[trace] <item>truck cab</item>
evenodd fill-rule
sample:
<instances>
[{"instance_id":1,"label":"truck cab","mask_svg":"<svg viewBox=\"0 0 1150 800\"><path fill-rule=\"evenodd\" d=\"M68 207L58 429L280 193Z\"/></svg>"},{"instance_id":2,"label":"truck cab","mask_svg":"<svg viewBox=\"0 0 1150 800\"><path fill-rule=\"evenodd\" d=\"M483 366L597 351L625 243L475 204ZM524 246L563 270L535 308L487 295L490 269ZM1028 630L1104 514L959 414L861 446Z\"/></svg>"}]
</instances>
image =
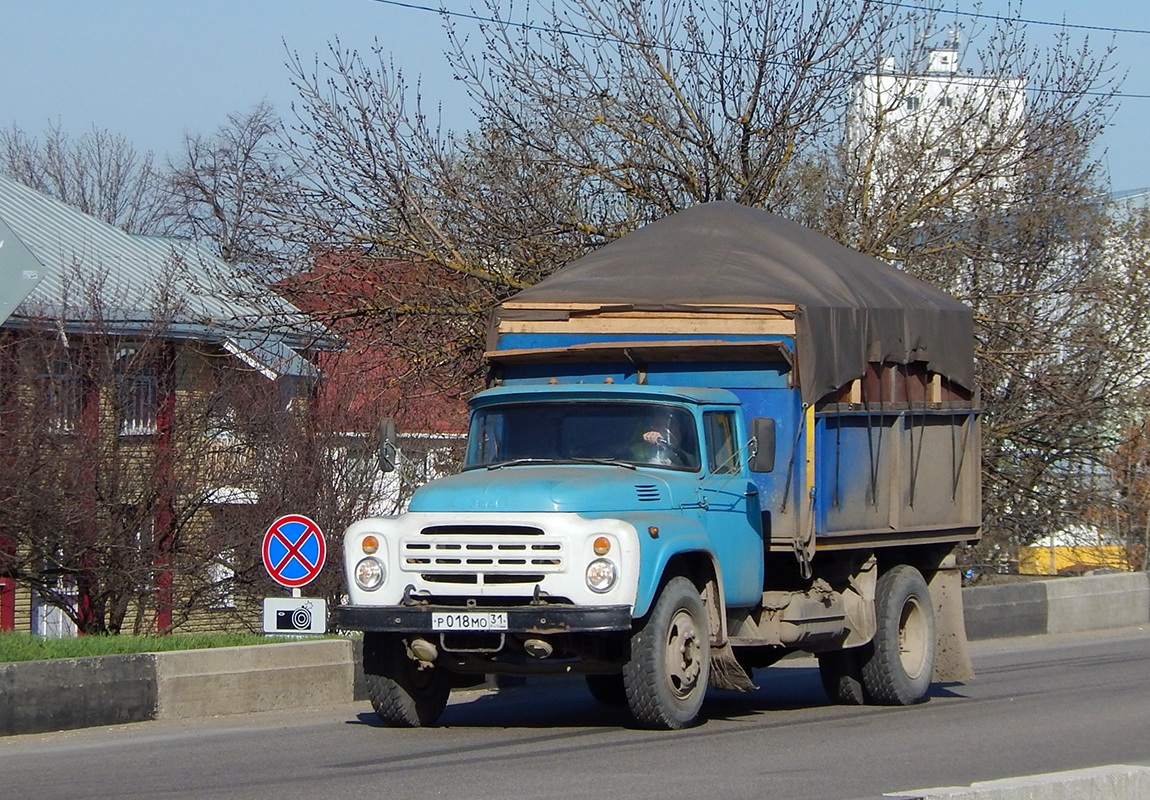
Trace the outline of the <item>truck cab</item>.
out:
<instances>
[{"instance_id":1,"label":"truck cab","mask_svg":"<svg viewBox=\"0 0 1150 800\"><path fill-rule=\"evenodd\" d=\"M669 576L690 576L691 587L704 586L711 607L682 642L685 683L706 685L709 649L723 645L723 607L755 607L764 588L764 537L759 492L750 472L759 443L749 440L738 397L724 389L609 385L519 386L489 389L472 398L467 451L461 472L420 487L402 516L357 521L345 534L345 561L351 567L348 605L342 610L342 621L367 633L367 658L413 662L416 671L452 678L489 673L584 672L593 688L614 683L619 692L635 623L649 615ZM415 719L430 712L411 704ZM380 649L403 650L384 658Z\"/></svg>"}]
</instances>

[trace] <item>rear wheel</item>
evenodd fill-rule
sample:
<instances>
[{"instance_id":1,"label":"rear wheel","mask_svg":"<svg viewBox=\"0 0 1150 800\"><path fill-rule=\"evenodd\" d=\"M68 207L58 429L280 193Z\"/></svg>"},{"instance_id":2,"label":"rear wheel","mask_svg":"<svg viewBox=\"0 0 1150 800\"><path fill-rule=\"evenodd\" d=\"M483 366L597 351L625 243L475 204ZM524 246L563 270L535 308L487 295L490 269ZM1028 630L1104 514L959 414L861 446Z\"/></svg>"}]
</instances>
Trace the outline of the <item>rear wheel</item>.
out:
<instances>
[{"instance_id":1,"label":"rear wheel","mask_svg":"<svg viewBox=\"0 0 1150 800\"><path fill-rule=\"evenodd\" d=\"M928 694L934 666L936 634L933 603L925 580L918 570L908 565L898 565L879 577L876 589L877 632L869 647L870 653L862 662L862 680L868 699L877 704L907 705L923 701Z\"/></svg>"},{"instance_id":2,"label":"rear wheel","mask_svg":"<svg viewBox=\"0 0 1150 800\"><path fill-rule=\"evenodd\" d=\"M443 670L432 665L423 665L408 654L407 644L401 636L367 632L364 638L364 672L369 698L373 708L382 721L393 727L422 727L434 725L445 708L451 689L450 676Z\"/></svg>"},{"instance_id":3,"label":"rear wheel","mask_svg":"<svg viewBox=\"0 0 1150 800\"><path fill-rule=\"evenodd\" d=\"M710 652L709 631L706 610L696 587L686 578L674 577L663 588L645 624L632 636L631 657L624 669L623 676L628 705L637 722L644 727L659 729L681 729L697 721L709 680Z\"/></svg>"},{"instance_id":4,"label":"rear wheel","mask_svg":"<svg viewBox=\"0 0 1150 800\"><path fill-rule=\"evenodd\" d=\"M817 654L820 677L825 692L833 702L844 705L862 705L865 701L862 677L862 670L859 649L853 648Z\"/></svg>"}]
</instances>

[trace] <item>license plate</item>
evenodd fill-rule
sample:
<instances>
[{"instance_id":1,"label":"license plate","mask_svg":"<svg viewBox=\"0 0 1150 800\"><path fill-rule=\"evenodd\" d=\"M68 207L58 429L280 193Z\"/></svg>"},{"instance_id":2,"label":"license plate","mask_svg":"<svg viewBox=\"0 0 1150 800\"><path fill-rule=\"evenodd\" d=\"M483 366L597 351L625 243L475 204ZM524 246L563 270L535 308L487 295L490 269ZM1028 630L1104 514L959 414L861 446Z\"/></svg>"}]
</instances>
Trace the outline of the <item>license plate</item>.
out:
<instances>
[{"instance_id":1,"label":"license plate","mask_svg":"<svg viewBox=\"0 0 1150 800\"><path fill-rule=\"evenodd\" d=\"M432 612L432 629L436 631L506 631L508 627L507 612Z\"/></svg>"}]
</instances>

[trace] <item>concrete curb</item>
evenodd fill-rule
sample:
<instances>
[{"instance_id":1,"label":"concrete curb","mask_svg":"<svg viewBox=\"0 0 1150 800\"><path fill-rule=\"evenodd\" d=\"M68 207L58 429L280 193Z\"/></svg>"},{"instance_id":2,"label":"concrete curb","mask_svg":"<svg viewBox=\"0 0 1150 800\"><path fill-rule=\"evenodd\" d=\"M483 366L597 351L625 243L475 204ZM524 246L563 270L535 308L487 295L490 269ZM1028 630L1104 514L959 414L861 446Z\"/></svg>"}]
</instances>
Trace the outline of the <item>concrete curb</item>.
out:
<instances>
[{"instance_id":1,"label":"concrete curb","mask_svg":"<svg viewBox=\"0 0 1150 800\"><path fill-rule=\"evenodd\" d=\"M367 699L362 674L362 648L357 640L323 639L260 646L0 664L0 735L24 734L159 719L173 719L322 706ZM1113 628L1150 623L1150 575L1124 573L963 589L967 637L972 640Z\"/></svg>"},{"instance_id":2,"label":"concrete curb","mask_svg":"<svg viewBox=\"0 0 1150 800\"><path fill-rule=\"evenodd\" d=\"M966 787L943 787L892 793L882 796L891 800L1140 800L1150 797L1150 767L1119 764L1100 767L974 783Z\"/></svg>"}]
</instances>

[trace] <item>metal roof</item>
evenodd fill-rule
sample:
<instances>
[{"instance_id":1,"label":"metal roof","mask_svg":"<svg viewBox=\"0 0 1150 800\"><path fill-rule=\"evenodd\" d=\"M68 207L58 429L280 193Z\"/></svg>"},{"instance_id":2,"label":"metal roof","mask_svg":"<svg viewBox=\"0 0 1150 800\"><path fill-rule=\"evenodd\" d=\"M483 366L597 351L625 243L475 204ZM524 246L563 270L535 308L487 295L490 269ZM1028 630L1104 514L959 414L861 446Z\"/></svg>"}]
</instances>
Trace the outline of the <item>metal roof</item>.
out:
<instances>
[{"instance_id":1,"label":"metal roof","mask_svg":"<svg viewBox=\"0 0 1150 800\"><path fill-rule=\"evenodd\" d=\"M151 332L157 320L165 322L165 336L213 341L258 362L266 374L316 376L315 369L293 350L333 346L330 335L293 305L192 241L171 238L132 235L0 174L0 220L40 264L40 282L2 325L9 327L40 325L47 319L78 331L93 328L94 309L98 309L100 329L125 334Z\"/></svg>"}]
</instances>

